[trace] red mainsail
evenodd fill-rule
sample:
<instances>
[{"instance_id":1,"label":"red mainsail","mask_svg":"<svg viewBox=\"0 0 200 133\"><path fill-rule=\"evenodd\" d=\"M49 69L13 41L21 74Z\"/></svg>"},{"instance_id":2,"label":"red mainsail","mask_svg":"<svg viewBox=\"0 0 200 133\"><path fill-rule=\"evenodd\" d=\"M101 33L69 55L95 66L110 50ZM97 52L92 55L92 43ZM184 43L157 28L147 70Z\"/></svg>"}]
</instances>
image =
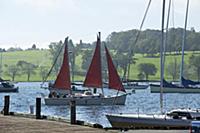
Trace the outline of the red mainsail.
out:
<instances>
[{"instance_id":1,"label":"red mainsail","mask_svg":"<svg viewBox=\"0 0 200 133\"><path fill-rule=\"evenodd\" d=\"M101 35L97 36L97 41L95 51L93 56L92 61L89 68L88 72L87 72L85 80L83 86L87 87L91 87L102 88L102 80L101 65L101 55L100 42L101 44L100 40L100 36Z\"/></svg>"},{"instance_id":2,"label":"red mainsail","mask_svg":"<svg viewBox=\"0 0 200 133\"><path fill-rule=\"evenodd\" d=\"M126 92L123 86L119 76L115 67L113 63L112 59L106 46L105 45L106 54L108 69L109 84L109 88L114 89L121 91Z\"/></svg>"},{"instance_id":3,"label":"red mainsail","mask_svg":"<svg viewBox=\"0 0 200 133\"><path fill-rule=\"evenodd\" d=\"M71 89L70 74L69 66L68 53L68 36L65 40L64 47L65 47L64 52L63 62L60 70L54 85L54 88L63 89Z\"/></svg>"}]
</instances>

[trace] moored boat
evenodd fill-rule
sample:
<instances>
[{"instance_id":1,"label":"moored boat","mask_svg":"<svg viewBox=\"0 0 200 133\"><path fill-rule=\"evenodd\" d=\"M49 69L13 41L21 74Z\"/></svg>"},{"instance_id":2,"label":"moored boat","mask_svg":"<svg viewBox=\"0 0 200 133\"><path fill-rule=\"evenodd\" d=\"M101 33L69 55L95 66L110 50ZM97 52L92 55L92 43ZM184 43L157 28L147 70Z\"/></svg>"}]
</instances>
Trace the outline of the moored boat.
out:
<instances>
[{"instance_id":1,"label":"moored boat","mask_svg":"<svg viewBox=\"0 0 200 133\"><path fill-rule=\"evenodd\" d=\"M6 92L18 92L18 87L14 87L16 86L11 82L6 80L0 79L0 92L3 92L1 93Z\"/></svg>"},{"instance_id":2,"label":"moored boat","mask_svg":"<svg viewBox=\"0 0 200 133\"><path fill-rule=\"evenodd\" d=\"M112 59L106 46L105 47L107 62L108 68L109 86L108 84L109 89L112 89L117 91L117 95L105 95L103 91L101 92L103 93L96 93L96 91L92 92L93 91L87 91L86 90L84 94L79 93L75 93L75 94L71 93L72 89L71 87L68 58L68 51L67 44L68 42L66 38L65 43L65 49L63 61L60 71L54 84L53 85L54 90L57 90L55 91L50 93L49 97L45 98L45 104L48 105L69 105L69 102L73 100L76 101L76 105L88 106L89 105L124 105L125 103L127 94L122 84L112 61ZM89 89L94 88L95 91L97 87L103 90L102 80L101 67L100 35L100 33L98 37L97 35L97 41L95 51L89 69L87 73L86 78L83 84L83 87L89 87ZM120 91L124 93L122 94L118 94Z\"/></svg>"},{"instance_id":3,"label":"moored boat","mask_svg":"<svg viewBox=\"0 0 200 133\"><path fill-rule=\"evenodd\" d=\"M176 85L175 85L171 83L166 82L168 81L163 80L163 93L200 93L200 88L196 87L189 86L187 87ZM150 84L151 93L160 93L160 85L154 84Z\"/></svg>"},{"instance_id":4,"label":"moored boat","mask_svg":"<svg viewBox=\"0 0 200 133\"><path fill-rule=\"evenodd\" d=\"M146 84L142 84L135 82L126 82L124 83L123 84L124 88L126 89L130 89L141 90L146 89L150 86Z\"/></svg>"},{"instance_id":5,"label":"moored boat","mask_svg":"<svg viewBox=\"0 0 200 133\"><path fill-rule=\"evenodd\" d=\"M167 128L165 129L174 128L189 128L191 124L191 121L199 120L200 116L200 114L199 110L185 109L175 109L177 110L173 110L164 115L156 115L138 114L107 114L106 116L111 124L114 128L126 129L135 128Z\"/></svg>"}]
</instances>

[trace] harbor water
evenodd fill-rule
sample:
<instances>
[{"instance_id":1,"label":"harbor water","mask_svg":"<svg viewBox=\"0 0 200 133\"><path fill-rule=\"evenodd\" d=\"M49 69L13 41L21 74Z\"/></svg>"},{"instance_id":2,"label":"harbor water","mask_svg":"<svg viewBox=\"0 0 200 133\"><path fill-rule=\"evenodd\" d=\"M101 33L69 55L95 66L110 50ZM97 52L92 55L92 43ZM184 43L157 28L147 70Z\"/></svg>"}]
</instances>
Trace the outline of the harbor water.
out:
<instances>
[{"instance_id":1,"label":"harbor water","mask_svg":"<svg viewBox=\"0 0 200 133\"><path fill-rule=\"evenodd\" d=\"M93 123L99 123L105 127L109 127L111 126L105 116L105 114L110 113L132 113L143 114L141 113L150 114L160 114L160 94L158 93L154 94L150 92L150 88L144 90L138 90L134 93L130 95L127 95L126 103L125 105L103 106L77 106L77 119ZM10 95L10 111L15 112L26 113L30 113L30 107L35 109L35 105L36 97L42 97L42 115L47 115L59 117L63 117L69 119L70 117L70 106L46 106L44 103L44 97L48 97L49 91L46 89L40 88L42 82L21 82L16 84L19 88L19 93L0 93L0 110L2 110L4 105L4 99L3 101L5 95ZM180 94L176 93L174 94L163 94L164 98L163 105L164 103L164 111L168 111L177 108L200 108L199 94ZM104 89L105 93L111 95L113 94L113 91Z\"/></svg>"}]
</instances>

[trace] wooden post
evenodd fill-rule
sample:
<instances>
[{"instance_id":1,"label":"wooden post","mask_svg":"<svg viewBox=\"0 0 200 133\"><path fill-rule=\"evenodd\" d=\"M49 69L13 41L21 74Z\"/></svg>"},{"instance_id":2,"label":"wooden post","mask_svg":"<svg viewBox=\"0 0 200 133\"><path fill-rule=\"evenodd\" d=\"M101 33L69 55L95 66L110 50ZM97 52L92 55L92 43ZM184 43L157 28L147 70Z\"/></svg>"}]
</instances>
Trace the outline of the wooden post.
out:
<instances>
[{"instance_id":1,"label":"wooden post","mask_svg":"<svg viewBox=\"0 0 200 133\"><path fill-rule=\"evenodd\" d=\"M7 94L4 98L4 115L9 115L9 108L10 100L10 96L8 95Z\"/></svg>"},{"instance_id":2,"label":"wooden post","mask_svg":"<svg viewBox=\"0 0 200 133\"><path fill-rule=\"evenodd\" d=\"M41 98L36 98L36 119L41 119Z\"/></svg>"},{"instance_id":3,"label":"wooden post","mask_svg":"<svg viewBox=\"0 0 200 133\"><path fill-rule=\"evenodd\" d=\"M76 124L76 103L73 99L70 103L71 113L71 119L70 123L72 124Z\"/></svg>"}]
</instances>

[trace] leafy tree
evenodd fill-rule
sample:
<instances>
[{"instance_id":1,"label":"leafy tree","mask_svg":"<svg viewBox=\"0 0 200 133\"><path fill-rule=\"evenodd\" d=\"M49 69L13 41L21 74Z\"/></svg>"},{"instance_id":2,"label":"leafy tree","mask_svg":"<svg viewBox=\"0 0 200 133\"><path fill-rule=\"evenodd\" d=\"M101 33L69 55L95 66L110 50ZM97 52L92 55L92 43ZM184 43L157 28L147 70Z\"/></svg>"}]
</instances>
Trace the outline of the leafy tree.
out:
<instances>
[{"instance_id":1,"label":"leafy tree","mask_svg":"<svg viewBox=\"0 0 200 133\"><path fill-rule=\"evenodd\" d=\"M7 50L9 52L20 51L24 51L20 48L14 48L12 47Z\"/></svg>"},{"instance_id":2,"label":"leafy tree","mask_svg":"<svg viewBox=\"0 0 200 133\"><path fill-rule=\"evenodd\" d=\"M1 68L3 68L1 64L0 67L0 79L2 77L3 69Z\"/></svg>"},{"instance_id":3,"label":"leafy tree","mask_svg":"<svg viewBox=\"0 0 200 133\"><path fill-rule=\"evenodd\" d=\"M92 51L93 52L92 50L86 50L83 52L82 59L82 63L81 67L82 69L87 71L91 62L92 58L92 53L93 55Z\"/></svg>"},{"instance_id":4,"label":"leafy tree","mask_svg":"<svg viewBox=\"0 0 200 133\"><path fill-rule=\"evenodd\" d=\"M145 75L146 80L148 80L148 76L151 75L155 75L157 71L157 69L154 64L150 63L141 63L140 65L139 63L138 69L140 73Z\"/></svg>"},{"instance_id":5,"label":"leafy tree","mask_svg":"<svg viewBox=\"0 0 200 133\"><path fill-rule=\"evenodd\" d=\"M40 71L40 75L42 79L42 81L44 81L47 75L49 70L44 66L41 66L39 67Z\"/></svg>"},{"instance_id":6,"label":"leafy tree","mask_svg":"<svg viewBox=\"0 0 200 133\"><path fill-rule=\"evenodd\" d=\"M137 76L139 80L144 80L145 76L143 73L139 73Z\"/></svg>"},{"instance_id":7,"label":"leafy tree","mask_svg":"<svg viewBox=\"0 0 200 133\"><path fill-rule=\"evenodd\" d=\"M57 74L59 70L61 65L63 56L62 55L64 54L62 54L64 50L63 49L61 54L60 52L63 45L62 41L58 41L60 42L54 42L50 43L49 48L51 56L52 64L52 66L55 62L54 69L54 70ZM58 58L56 61L57 56Z\"/></svg>"},{"instance_id":8,"label":"leafy tree","mask_svg":"<svg viewBox=\"0 0 200 133\"><path fill-rule=\"evenodd\" d=\"M178 77L179 73L179 69L180 65L177 63L177 59L175 58L174 57L174 61L169 63L167 69L167 73L168 71L169 75L171 75L174 82Z\"/></svg>"},{"instance_id":9,"label":"leafy tree","mask_svg":"<svg viewBox=\"0 0 200 133\"><path fill-rule=\"evenodd\" d=\"M36 44L33 44L32 47L33 50L37 49L36 48Z\"/></svg>"},{"instance_id":10,"label":"leafy tree","mask_svg":"<svg viewBox=\"0 0 200 133\"><path fill-rule=\"evenodd\" d=\"M196 56L193 55L189 58L190 66L191 64L194 68L196 72L195 72L197 76L199 82L200 78L200 55Z\"/></svg>"},{"instance_id":11,"label":"leafy tree","mask_svg":"<svg viewBox=\"0 0 200 133\"><path fill-rule=\"evenodd\" d=\"M37 67L37 66L31 63L24 61L18 61L17 66L19 66L21 69L22 73L27 74L27 81L31 80L30 79L30 77L33 73L33 75L36 74L35 70Z\"/></svg>"},{"instance_id":12,"label":"leafy tree","mask_svg":"<svg viewBox=\"0 0 200 133\"><path fill-rule=\"evenodd\" d=\"M135 38L138 31L139 30L133 30L118 32L114 32L109 35L106 40L106 42L110 48L114 49L115 51L120 52L126 53L130 51L130 50L136 53L148 54L148 56L154 56L154 54L158 53L160 48L161 36L161 31L157 30L153 30L147 29L148 30L141 31L137 42L135 45L134 42ZM183 28L172 28L168 30L168 35L166 48L166 52L170 52L174 51L178 53L181 49L182 40ZM200 38L200 33L195 31L192 27L191 30L187 30L187 36L186 41L185 50L191 51L196 51L200 50L200 44L199 46Z\"/></svg>"},{"instance_id":13,"label":"leafy tree","mask_svg":"<svg viewBox=\"0 0 200 133\"><path fill-rule=\"evenodd\" d=\"M135 63L135 58L131 58L128 54L124 53L119 54L121 53L116 53L114 57L114 61L117 65L119 67L123 70L123 79L129 78L127 77L128 73L128 65L131 64L135 64L136 62Z\"/></svg>"},{"instance_id":14,"label":"leafy tree","mask_svg":"<svg viewBox=\"0 0 200 133\"><path fill-rule=\"evenodd\" d=\"M12 78L12 81L14 81L16 76L20 75L20 68L16 65L9 65L11 66L7 66L7 70L5 72L6 75Z\"/></svg>"}]
</instances>

